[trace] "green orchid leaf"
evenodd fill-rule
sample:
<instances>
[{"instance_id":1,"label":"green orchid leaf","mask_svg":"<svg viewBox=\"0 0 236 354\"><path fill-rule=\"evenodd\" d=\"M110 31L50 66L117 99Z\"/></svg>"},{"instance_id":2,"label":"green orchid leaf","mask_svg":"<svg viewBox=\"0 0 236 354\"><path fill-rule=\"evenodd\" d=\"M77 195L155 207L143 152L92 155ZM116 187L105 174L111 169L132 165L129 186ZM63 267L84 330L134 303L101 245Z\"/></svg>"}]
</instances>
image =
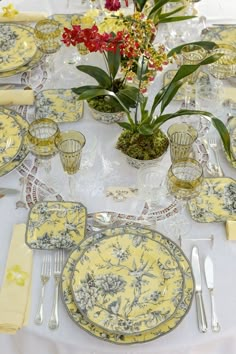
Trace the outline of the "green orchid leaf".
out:
<instances>
[{"instance_id":1,"label":"green orchid leaf","mask_svg":"<svg viewBox=\"0 0 236 354\"><path fill-rule=\"evenodd\" d=\"M179 81L175 82L172 82L171 85L169 85L162 98L161 106L161 110L160 113L162 114L165 109L169 104L172 100L178 91L180 87L184 84L184 81Z\"/></svg>"},{"instance_id":2,"label":"green orchid leaf","mask_svg":"<svg viewBox=\"0 0 236 354\"><path fill-rule=\"evenodd\" d=\"M119 126L120 126L124 129L132 131L132 126L127 122L118 122Z\"/></svg>"},{"instance_id":3,"label":"green orchid leaf","mask_svg":"<svg viewBox=\"0 0 236 354\"><path fill-rule=\"evenodd\" d=\"M233 158L231 150L230 136L228 131L226 127L223 122L219 119L215 117L212 117L212 122L215 128L216 128L221 139L226 153L228 155L229 159L231 159Z\"/></svg>"},{"instance_id":4,"label":"green orchid leaf","mask_svg":"<svg viewBox=\"0 0 236 354\"><path fill-rule=\"evenodd\" d=\"M177 22L184 21L186 20L195 18L197 16L183 16L167 17L163 18L162 15L159 18L159 23L166 23Z\"/></svg>"},{"instance_id":5,"label":"green orchid leaf","mask_svg":"<svg viewBox=\"0 0 236 354\"><path fill-rule=\"evenodd\" d=\"M200 63L193 65L186 65L186 64L181 66L172 80L169 85L171 85L173 81L174 82L178 81L190 75L197 70L201 66L210 64L218 60L222 55L223 54L214 54L201 61Z\"/></svg>"},{"instance_id":6,"label":"green orchid leaf","mask_svg":"<svg viewBox=\"0 0 236 354\"><path fill-rule=\"evenodd\" d=\"M176 13L184 9L186 6L181 6L172 11L163 13L161 15L162 18L165 18L171 16Z\"/></svg>"},{"instance_id":7,"label":"green orchid leaf","mask_svg":"<svg viewBox=\"0 0 236 354\"><path fill-rule=\"evenodd\" d=\"M142 11L147 2L147 0L134 0L135 9L139 12L143 12Z\"/></svg>"},{"instance_id":8,"label":"green orchid leaf","mask_svg":"<svg viewBox=\"0 0 236 354\"><path fill-rule=\"evenodd\" d=\"M170 1L168 0L158 0L150 12L149 11L148 18L152 19L153 15L166 4Z\"/></svg>"},{"instance_id":9,"label":"green orchid leaf","mask_svg":"<svg viewBox=\"0 0 236 354\"><path fill-rule=\"evenodd\" d=\"M157 93L157 94L154 99L151 109L150 114L152 116L154 114L155 110L162 100L166 91L168 88L169 84L165 86Z\"/></svg>"},{"instance_id":10,"label":"green orchid leaf","mask_svg":"<svg viewBox=\"0 0 236 354\"><path fill-rule=\"evenodd\" d=\"M82 86L77 88L72 88L72 91L77 94L79 95L88 90L91 90L101 88L97 85L84 85L86 86Z\"/></svg>"},{"instance_id":11,"label":"green orchid leaf","mask_svg":"<svg viewBox=\"0 0 236 354\"><path fill-rule=\"evenodd\" d=\"M86 65L80 65L76 67L79 70L87 74L95 79L99 84L99 85L105 89L110 89L112 85L112 81L108 74L102 69L98 67L94 66Z\"/></svg>"},{"instance_id":12,"label":"green orchid leaf","mask_svg":"<svg viewBox=\"0 0 236 354\"><path fill-rule=\"evenodd\" d=\"M126 86L125 88L121 90L117 93L116 94L123 103L127 108L128 110L130 107L134 107L136 106L139 93L139 92L138 88L130 86Z\"/></svg>"},{"instance_id":13,"label":"green orchid leaf","mask_svg":"<svg viewBox=\"0 0 236 354\"><path fill-rule=\"evenodd\" d=\"M148 124L143 124L139 126L138 127L138 132L143 135L151 135L153 134L153 130L151 126Z\"/></svg>"},{"instance_id":14,"label":"green orchid leaf","mask_svg":"<svg viewBox=\"0 0 236 354\"><path fill-rule=\"evenodd\" d=\"M113 80L114 80L118 72L120 65L121 58L120 53L120 51L118 47L115 53L110 51L107 52L107 61L109 68L109 70L112 76Z\"/></svg>"},{"instance_id":15,"label":"green orchid leaf","mask_svg":"<svg viewBox=\"0 0 236 354\"><path fill-rule=\"evenodd\" d=\"M198 45L205 49L205 50L209 51L213 49L215 47L217 47L217 44L211 41L197 41L195 42L187 43L188 46L189 45ZM180 54L182 49L186 44L186 43L181 45L180 45L174 48L173 48L168 52L167 57L170 57L174 55L175 54Z\"/></svg>"}]
</instances>

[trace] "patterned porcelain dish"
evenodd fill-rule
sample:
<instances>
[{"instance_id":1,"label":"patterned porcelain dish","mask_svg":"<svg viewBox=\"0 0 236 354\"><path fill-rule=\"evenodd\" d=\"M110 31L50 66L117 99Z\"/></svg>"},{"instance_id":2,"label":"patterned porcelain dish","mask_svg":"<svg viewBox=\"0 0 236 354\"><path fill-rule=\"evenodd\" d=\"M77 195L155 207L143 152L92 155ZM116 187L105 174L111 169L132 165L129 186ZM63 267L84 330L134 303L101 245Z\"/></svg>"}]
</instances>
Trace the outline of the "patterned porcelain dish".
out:
<instances>
[{"instance_id":1,"label":"patterned porcelain dish","mask_svg":"<svg viewBox=\"0 0 236 354\"><path fill-rule=\"evenodd\" d=\"M78 95L74 94L70 89L51 89L49 90L45 90L41 91L37 94L35 103L36 109L36 118L42 118L47 117L53 120L58 123L68 122L72 122L77 121L81 119L83 114L83 101L78 101Z\"/></svg>"},{"instance_id":2,"label":"patterned porcelain dish","mask_svg":"<svg viewBox=\"0 0 236 354\"><path fill-rule=\"evenodd\" d=\"M36 52L35 53L28 63L25 64L16 68L16 69L9 70L4 72L0 72L0 78L8 77L22 73L23 73L28 70L33 68L37 65L38 65L44 56L44 54L38 50L36 48ZM32 27L21 25L17 25L17 27L21 28L28 31L33 37L33 35L34 30Z\"/></svg>"},{"instance_id":3,"label":"patterned porcelain dish","mask_svg":"<svg viewBox=\"0 0 236 354\"><path fill-rule=\"evenodd\" d=\"M28 129L28 122L21 116L15 111L6 108L0 107L0 116L13 118L17 123L19 125L20 129L21 138L22 142L19 149L15 155L13 159L10 160L10 161L0 168L0 176L6 175L6 174L10 172L22 163L28 153L28 149L25 143L24 137ZM4 119L4 124L6 124L6 122Z\"/></svg>"},{"instance_id":4,"label":"patterned porcelain dish","mask_svg":"<svg viewBox=\"0 0 236 354\"><path fill-rule=\"evenodd\" d=\"M201 36L201 40L213 41L216 43L227 43L231 45L236 46L236 25L232 25L226 24L228 25L213 25L215 26L205 28L202 32Z\"/></svg>"},{"instance_id":5,"label":"patterned porcelain dish","mask_svg":"<svg viewBox=\"0 0 236 354\"><path fill-rule=\"evenodd\" d=\"M116 112L112 113L102 112L97 110L93 108L88 105L90 111L94 119L103 123L108 124L119 122L121 122L125 119L126 115L126 113L124 112Z\"/></svg>"},{"instance_id":6,"label":"patterned porcelain dish","mask_svg":"<svg viewBox=\"0 0 236 354\"><path fill-rule=\"evenodd\" d=\"M232 220L236 220L236 181L230 178L205 178L202 185L202 189L198 197L191 200L188 204L189 210L192 218L196 221L205 223L214 222L223 222L228 219Z\"/></svg>"},{"instance_id":7,"label":"patterned porcelain dish","mask_svg":"<svg viewBox=\"0 0 236 354\"><path fill-rule=\"evenodd\" d=\"M18 123L13 116L9 115L4 111L0 110L0 168L2 167L14 159L14 158L18 153L21 147L22 142L22 138L23 138L20 125Z\"/></svg>"},{"instance_id":8,"label":"patterned porcelain dish","mask_svg":"<svg viewBox=\"0 0 236 354\"><path fill-rule=\"evenodd\" d=\"M81 203L71 202L40 202L35 204L32 208L29 214L26 231L26 244L33 249L51 249L64 248L69 249L75 246L84 238L86 229L86 218L87 212L85 207Z\"/></svg>"},{"instance_id":9,"label":"patterned porcelain dish","mask_svg":"<svg viewBox=\"0 0 236 354\"><path fill-rule=\"evenodd\" d=\"M16 69L28 63L33 57L36 53L37 49L34 39L33 33L27 29L18 25L8 23L10 24L0 24L0 72L5 72Z\"/></svg>"},{"instance_id":10,"label":"patterned porcelain dish","mask_svg":"<svg viewBox=\"0 0 236 354\"><path fill-rule=\"evenodd\" d=\"M182 299L183 291L183 276L178 263L165 246L144 236L142 242L135 244L133 235L123 234L105 239L99 240L87 248L76 263L71 281L72 290L75 301L81 313L93 324L113 333L124 334L139 334L154 328L165 322L173 315Z\"/></svg>"},{"instance_id":11,"label":"patterned porcelain dish","mask_svg":"<svg viewBox=\"0 0 236 354\"><path fill-rule=\"evenodd\" d=\"M69 315L77 325L89 333L102 340L120 344L127 344L148 342L168 333L175 328L183 319L187 313L191 305L194 292L194 282L191 267L188 260L185 256L182 251L174 242L155 231L134 226L126 226L124 227L107 229L101 232L97 233L80 243L78 247L72 251L66 263L62 273L61 291L63 300ZM77 260L83 255L85 250L101 239L124 235L133 240L133 247L140 247L141 243L144 248L148 238L164 246L178 263L183 277L183 295L179 305L174 313L166 322L161 324L149 331L137 335L131 334L116 334L102 329L86 320L78 309L74 301L70 284L70 279L73 273L73 267L77 264ZM103 283L104 289L111 290L111 285L108 278ZM144 270L140 274L140 283L144 282L149 277L144 277L145 268ZM163 268L163 275L172 272L168 266L167 269ZM153 301L158 301L158 293L152 293ZM114 304L111 310L115 312L118 305ZM117 282L111 284L116 286ZM122 248L119 253L122 255ZM156 320L154 315L153 321ZM158 313L154 314L158 317ZM156 256L156 261L159 259ZM144 269L146 264L143 264Z\"/></svg>"}]
</instances>

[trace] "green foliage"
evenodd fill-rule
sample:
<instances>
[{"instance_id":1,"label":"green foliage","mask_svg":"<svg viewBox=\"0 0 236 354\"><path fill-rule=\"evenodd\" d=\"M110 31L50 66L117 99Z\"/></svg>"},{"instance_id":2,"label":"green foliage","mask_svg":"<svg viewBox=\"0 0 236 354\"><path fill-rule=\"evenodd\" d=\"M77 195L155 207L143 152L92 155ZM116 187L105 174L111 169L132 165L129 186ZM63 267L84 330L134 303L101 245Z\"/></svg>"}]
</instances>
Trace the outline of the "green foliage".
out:
<instances>
[{"instance_id":1,"label":"green foliage","mask_svg":"<svg viewBox=\"0 0 236 354\"><path fill-rule=\"evenodd\" d=\"M194 16L172 16L185 8L186 7L182 5L181 0L177 0L173 1L169 0L156 0L154 5L148 13L148 18L152 20L156 26L159 23L164 23L182 21L190 19L196 17ZM148 3L148 0L134 0L135 7L137 11L141 12L144 11L145 7ZM165 13L163 13L163 9L166 4L171 2L175 2L178 3L178 1L181 5L177 8L169 12Z\"/></svg>"},{"instance_id":2,"label":"green foliage","mask_svg":"<svg viewBox=\"0 0 236 354\"><path fill-rule=\"evenodd\" d=\"M125 80L120 78L116 78L120 65L120 57L121 59L119 48L116 52L112 52L104 53L104 55L108 69L108 73L102 69L98 67L89 65L81 65L77 66L77 69L82 72L85 73L97 81L97 85L87 85L71 89L73 92L79 95L79 100L93 100L93 106L96 105L95 103L96 98L99 98L97 104L100 108L102 105L102 97L104 101L103 106L106 112L115 112L118 110L124 110L124 106L128 110L136 106L137 98L139 91L137 87L126 85ZM110 99L108 104L107 100L107 96L114 98Z\"/></svg>"}]
</instances>

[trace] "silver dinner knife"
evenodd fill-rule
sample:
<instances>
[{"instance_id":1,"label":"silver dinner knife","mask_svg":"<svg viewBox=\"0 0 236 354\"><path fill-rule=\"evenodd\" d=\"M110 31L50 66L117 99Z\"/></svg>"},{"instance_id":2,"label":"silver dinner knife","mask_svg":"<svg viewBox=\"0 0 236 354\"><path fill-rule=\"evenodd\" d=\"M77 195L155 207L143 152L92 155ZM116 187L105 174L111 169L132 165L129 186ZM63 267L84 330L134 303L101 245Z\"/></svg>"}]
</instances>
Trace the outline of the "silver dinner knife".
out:
<instances>
[{"instance_id":1,"label":"silver dinner knife","mask_svg":"<svg viewBox=\"0 0 236 354\"><path fill-rule=\"evenodd\" d=\"M196 306L197 312L198 324L199 330L203 333L207 332L207 323L205 311L203 302L202 293L201 273L198 248L195 245L192 250L192 267L195 280L195 290Z\"/></svg>"},{"instance_id":2,"label":"silver dinner knife","mask_svg":"<svg viewBox=\"0 0 236 354\"><path fill-rule=\"evenodd\" d=\"M213 292L214 288L214 276L213 263L212 259L208 256L207 256L204 263L205 275L207 286L209 290L211 298L211 323L212 331L215 332L219 332L220 330L220 326L216 315L215 306L214 296Z\"/></svg>"}]
</instances>

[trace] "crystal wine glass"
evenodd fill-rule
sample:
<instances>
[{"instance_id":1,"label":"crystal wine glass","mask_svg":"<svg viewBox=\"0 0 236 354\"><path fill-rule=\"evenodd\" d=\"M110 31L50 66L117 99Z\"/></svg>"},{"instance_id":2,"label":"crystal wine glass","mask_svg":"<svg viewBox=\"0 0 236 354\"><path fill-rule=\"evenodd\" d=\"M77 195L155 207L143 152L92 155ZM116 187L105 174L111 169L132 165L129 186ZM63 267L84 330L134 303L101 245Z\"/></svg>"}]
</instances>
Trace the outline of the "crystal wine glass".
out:
<instances>
[{"instance_id":1,"label":"crystal wine glass","mask_svg":"<svg viewBox=\"0 0 236 354\"><path fill-rule=\"evenodd\" d=\"M81 132L72 130L70 131L61 132L57 137L55 141L56 146L59 152L60 158L64 172L66 172L68 176L69 188L69 199L74 200L76 192L76 173L79 171L80 167L81 158L82 150L86 142L84 135Z\"/></svg>"}]
</instances>

